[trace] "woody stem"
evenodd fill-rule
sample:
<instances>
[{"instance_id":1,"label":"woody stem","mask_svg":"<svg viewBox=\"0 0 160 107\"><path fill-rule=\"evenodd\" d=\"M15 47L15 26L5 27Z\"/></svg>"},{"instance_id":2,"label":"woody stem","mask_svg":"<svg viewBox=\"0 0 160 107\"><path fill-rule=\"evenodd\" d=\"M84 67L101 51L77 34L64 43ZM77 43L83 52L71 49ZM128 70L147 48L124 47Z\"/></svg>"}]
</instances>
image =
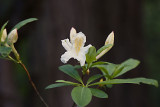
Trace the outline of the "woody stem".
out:
<instances>
[{"instance_id":1,"label":"woody stem","mask_svg":"<svg viewBox=\"0 0 160 107\"><path fill-rule=\"evenodd\" d=\"M20 61L19 63L23 68L27 74L29 81L37 94L38 95L40 99L46 107L49 107L40 94L37 88L32 80L28 70L27 69L24 64Z\"/></svg>"}]
</instances>

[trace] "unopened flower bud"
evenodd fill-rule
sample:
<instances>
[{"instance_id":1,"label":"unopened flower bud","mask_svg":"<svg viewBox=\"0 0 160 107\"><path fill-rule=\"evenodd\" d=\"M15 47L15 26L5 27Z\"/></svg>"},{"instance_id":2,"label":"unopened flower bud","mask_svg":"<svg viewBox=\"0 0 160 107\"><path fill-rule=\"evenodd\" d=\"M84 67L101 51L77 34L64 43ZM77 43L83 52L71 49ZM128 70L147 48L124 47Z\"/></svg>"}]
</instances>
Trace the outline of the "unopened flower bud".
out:
<instances>
[{"instance_id":1,"label":"unopened flower bud","mask_svg":"<svg viewBox=\"0 0 160 107\"><path fill-rule=\"evenodd\" d=\"M2 42L4 42L5 41L7 36L7 32L6 29L4 29L2 34L1 41Z\"/></svg>"},{"instance_id":2,"label":"unopened flower bud","mask_svg":"<svg viewBox=\"0 0 160 107\"><path fill-rule=\"evenodd\" d=\"M103 82L103 78L101 78L99 82ZM102 87L104 85L101 84L98 86Z\"/></svg>"},{"instance_id":3,"label":"unopened flower bud","mask_svg":"<svg viewBox=\"0 0 160 107\"><path fill-rule=\"evenodd\" d=\"M86 72L88 76L90 72L90 71L89 68Z\"/></svg>"},{"instance_id":4,"label":"unopened flower bud","mask_svg":"<svg viewBox=\"0 0 160 107\"><path fill-rule=\"evenodd\" d=\"M114 32L112 31L107 38L105 42L105 45L110 44L114 44Z\"/></svg>"},{"instance_id":5,"label":"unopened flower bud","mask_svg":"<svg viewBox=\"0 0 160 107\"><path fill-rule=\"evenodd\" d=\"M112 46L109 47L104 50L99 54L96 56L96 58L97 60L110 50L113 46L114 42L114 32L112 31L107 38L105 42L105 45L111 44Z\"/></svg>"},{"instance_id":6,"label":"unopened flower bud","mask_svg":"<svg viewBox=\"0 0 160 107\"><path fill-rule=\"evenodd\" d=\"M12 30L10 34L8 35L8 39L7 43L9 44L13 44L14 43L18 40L18 36L17 29L13 29L15 30Z\"/></svg>"}]
</instances>

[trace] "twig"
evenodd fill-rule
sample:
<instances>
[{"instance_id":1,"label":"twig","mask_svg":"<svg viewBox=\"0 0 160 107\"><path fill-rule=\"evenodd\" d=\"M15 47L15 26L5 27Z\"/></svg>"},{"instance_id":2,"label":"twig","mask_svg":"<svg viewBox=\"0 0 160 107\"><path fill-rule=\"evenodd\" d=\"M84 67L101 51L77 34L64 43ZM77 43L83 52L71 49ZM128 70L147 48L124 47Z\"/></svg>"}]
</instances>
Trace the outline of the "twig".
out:
<instances>
[{"instance_id":1,"label":"twig","mask_svg":"<svg viewBox=\"0 0 160 107\"><path fill-rule=\"evenodd\" d=\"M42 102L43 102L46 107L49 107L42 97L41 96L34 83L32 80L30 75L29 72L25 66L22 62L19 62L19 63L23 68L27 74L27 75L32 86L39 97Z\"/></svg>"}]
</instances>

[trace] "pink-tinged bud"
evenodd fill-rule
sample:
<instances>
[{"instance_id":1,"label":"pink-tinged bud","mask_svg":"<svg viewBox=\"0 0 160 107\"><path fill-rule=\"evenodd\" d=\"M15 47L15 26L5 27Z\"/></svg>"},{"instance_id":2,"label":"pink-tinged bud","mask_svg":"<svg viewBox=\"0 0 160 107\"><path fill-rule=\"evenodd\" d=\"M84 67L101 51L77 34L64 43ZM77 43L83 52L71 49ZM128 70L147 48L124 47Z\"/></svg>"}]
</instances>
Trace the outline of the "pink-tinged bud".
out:
<instances>
[{"instance_id":1,"label":"pink-tinged bud","mask_svg":"<svg viewBox=\"0 0 160 107\"><path fill-rule=\"evenodd\" d=\"M114 44L114 32L112 31L107 38L105 42L105 45L111 44L112 45L101 52L101 53L96 56L96 58L97 60L110 50L113 46Z\"/></svg>"},{"instance_id":2,"label":"pink-tinged bud","mask_svg":"<svg viewBox=\"0 0 160 107\"><path fill-rule=\"evenodd\" d=\"M13 29L15 30L12 30L8 36L8 40L7 43L9 44L13 44L14 43L18 40L18 36L17 29Z\"/></svg>"},{"instance_id":3,"label":"pink-tinged bud","mask_svg":"<svg viewBox=\"0 0 160 107\"><path fill-rule=\"evenodd\" d=\"M6 29L4 29L2 34L1 41L2 42L4 42L5 41L7 37L7 33Z\"/></svg>"}]
</instances>

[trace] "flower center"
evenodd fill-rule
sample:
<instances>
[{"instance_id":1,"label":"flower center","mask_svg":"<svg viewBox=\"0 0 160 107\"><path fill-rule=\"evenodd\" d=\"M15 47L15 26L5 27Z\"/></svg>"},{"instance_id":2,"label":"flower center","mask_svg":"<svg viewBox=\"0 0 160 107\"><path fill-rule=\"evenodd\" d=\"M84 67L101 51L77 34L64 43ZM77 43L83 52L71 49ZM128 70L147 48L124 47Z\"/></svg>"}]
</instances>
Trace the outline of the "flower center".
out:
<instances>
[{"instance_id":1,"label":"flower center","mask_svg":"<svg viewBox=\"0 0 160 107\"><path fill-rule=\"evenodd\" d=\"M75 40L75 49L77 56L83 44L84 39L81 37L77 37Z\"/></svg>"}]
</instances>

